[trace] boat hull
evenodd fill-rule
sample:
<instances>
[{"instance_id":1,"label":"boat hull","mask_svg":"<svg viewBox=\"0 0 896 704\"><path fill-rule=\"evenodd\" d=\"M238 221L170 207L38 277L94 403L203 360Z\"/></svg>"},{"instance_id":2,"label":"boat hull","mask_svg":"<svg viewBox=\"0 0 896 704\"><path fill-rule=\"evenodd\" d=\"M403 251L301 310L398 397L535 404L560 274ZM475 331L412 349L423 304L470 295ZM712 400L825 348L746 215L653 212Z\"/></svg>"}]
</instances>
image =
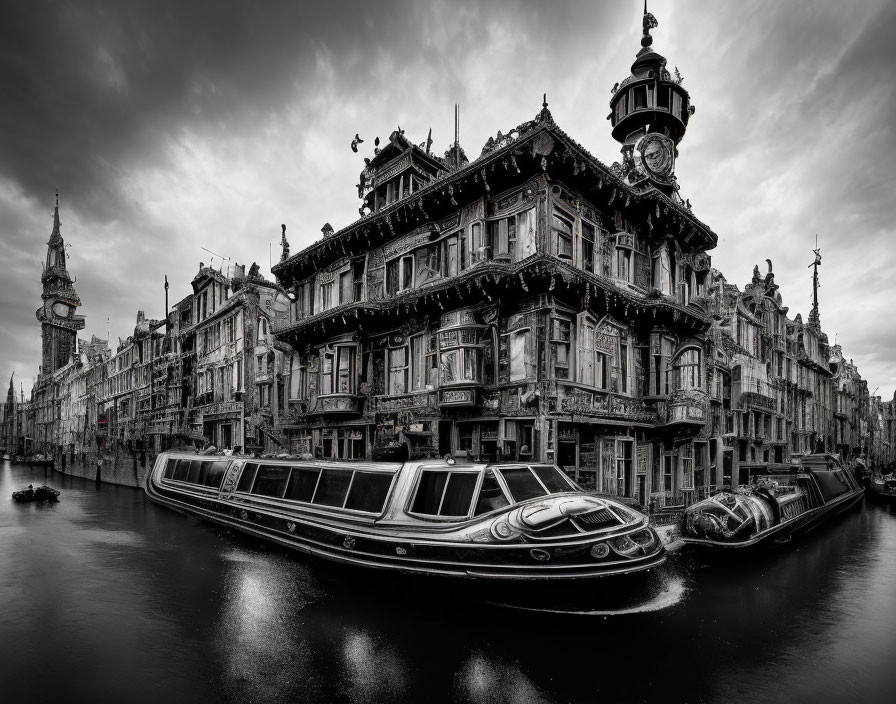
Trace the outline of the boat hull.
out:
<instances>
[{"instance_id":1,"label":"boat hull","mask_svg":"<svg viewBox=\"0 0 896 704\"><path fill-rule=\"evenodd\" d=\"M682 544L733 551L763 546L787 544L795 537L807 533L824 522L854 507L862 500L863 495L860 491L843 497L834 502L805 512L793 518L758 533L748 539L733 542L688 536L681 537Z\"/></svg>"},{"instance_id":2,"label":"boat hull","mask_svg":"<svg viewBox=\"0 0 896 704\"><path fill-rule=\"evenodd\" d=\"M439 526L426 530L406 525L383 525L387 520L352 521L306 506L289 505L285 502L254 502L253 498L199 488L191 490L164 482L157 470L148 477L145 491L150 499L169 508L253 537L272 542L306 554L348 565L391 572L473 580L528 582L535 581L566 582L632 574L657 567L665 561L666 553L662 543L645 520L607 535L506 543L487 542L486 529L471 533L472 539L454 540L450 534L456 526ZM627 554L595 549L595 545L614 540L625 541ZM648 546L644 546L644 535L653 536Z\"/></svg>"},{"instance_id":3,"label":"boat hull","mask_svg":"<svg viewBox=\"0 0 896 704\"><path fill-rule=\"evenodd\" d=\"M866 496L871 500L880 503L896 504L896 483L873 480L871 480L866 488Z\"/></svg>"},{"instance_id":4,"label":"boat hull","mask_svg":"<svg viewBox=\"0 0 896 704\"><path fill-rule=\"evenodd\" d=\"M730 491L723 491L688 507L682 523L682 544L707 547L723 551L734 551L762 545L787 543L795 536L809 531L860 502L865 494L852 472L844 470L838 457L830 454L804 455L792 468L755 476L751 483Z\"/></svg>"}]
</instances>

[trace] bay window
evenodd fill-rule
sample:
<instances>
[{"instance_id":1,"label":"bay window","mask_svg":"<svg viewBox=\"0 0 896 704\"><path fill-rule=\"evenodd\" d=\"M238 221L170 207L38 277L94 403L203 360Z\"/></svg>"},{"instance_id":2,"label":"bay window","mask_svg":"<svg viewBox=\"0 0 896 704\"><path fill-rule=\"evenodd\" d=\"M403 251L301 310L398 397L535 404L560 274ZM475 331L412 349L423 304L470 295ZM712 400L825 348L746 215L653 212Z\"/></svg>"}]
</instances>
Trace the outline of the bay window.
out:
<instances>
[{"instance_id":1,"label":"bay window","mask_svg":"<svg viewBox=\"0 0 896 704\"><path fill-rule=\"evenodd\" d=\"M320 376L320 394L325 395L339 393L355 394L356 384L355 372L356 366L356 346L341 345L333 347L328 346L322 356L322 360Z\"/></svg>"},{"instance_id":2,"label":"bay window","mask_svg":"<svg viewBox=\"0 0 896 704\"><path fill-rule=\"evenodd\" d=\"M675 360L673 367L673 385L676 390L682 390L697 389L701 388L700 361L700 353L698 349L694 348L689 348L682 352Z\"/></svg>"},{"instance_id":3,"label":"bay window","mask_svg":"<svg viewBox=\"0 0 896 704\"><path fill-rule=\"evenodd\" d=\"M447 385L461 383L481 383L481 352L478 343L476 329L461 329L439 332L440 366L440 384Z\"/></svg>"}]
</instances>

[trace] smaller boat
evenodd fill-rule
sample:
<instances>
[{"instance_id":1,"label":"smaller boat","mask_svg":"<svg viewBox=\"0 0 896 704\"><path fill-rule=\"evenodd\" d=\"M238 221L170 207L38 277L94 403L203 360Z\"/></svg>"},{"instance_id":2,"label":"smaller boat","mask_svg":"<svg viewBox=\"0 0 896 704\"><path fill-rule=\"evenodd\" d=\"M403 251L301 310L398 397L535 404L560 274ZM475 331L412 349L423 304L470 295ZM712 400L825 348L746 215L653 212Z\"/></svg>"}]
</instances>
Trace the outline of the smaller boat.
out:
<instances>
[{"instance_id":1,"label":"smaller boat","mask_svg":"<svg viewBox=\"0 0 896 704\"><path fill-rule=\"evenodd\" d=\"M57 502L61 491L45 485L34 488L32 484L27 487L19 491L13 492L12 497L16 502L25 503L46 501Z\"/></svg>"},{"instance_id":2,"label":"smaller boat","mask_svg":"<svg viewBox=\"0 0 896 704\"><path fill-rule=\"evenodd\" d=\"M883 476L875 476L870 479L866 487L866 495L870 498L877 501L896 504L896 474L891 474Z\"/></svg>"},{"instance_id":3,"label":"smaller boat","mask_svg":"<svg viewBox=\"0 0 896 704\"><path fill-rule=\"evenodd\" d=\"M53 468L55 461L52 455L36 454L26 459L25 463L33 467Z\"/></svg>"},{"instance_id":4,"label":"smaller boat","mask_svg":"<svg viewBox=\"0 0 896 704\"><path fill-rule=\"evenodd\" d=\"M836 455L815 454L801 456L797 465L754 477L750 484L717 493L688 507L683 518L682 539L683 543L726 549L747 547L760 544L788 542L794 534L805 532L854 505L863 497L863 491L853 473L845 469Z\"/></svg>"}]
</instances>

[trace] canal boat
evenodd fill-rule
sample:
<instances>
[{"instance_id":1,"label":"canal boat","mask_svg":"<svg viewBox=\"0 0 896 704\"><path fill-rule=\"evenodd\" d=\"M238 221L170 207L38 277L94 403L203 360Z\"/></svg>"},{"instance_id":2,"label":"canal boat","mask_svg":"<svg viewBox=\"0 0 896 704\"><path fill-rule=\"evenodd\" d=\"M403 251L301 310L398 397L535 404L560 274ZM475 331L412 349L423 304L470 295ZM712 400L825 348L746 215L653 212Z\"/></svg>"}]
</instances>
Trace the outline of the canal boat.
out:
<instances>
[{"instance_id":1,"label":"canal boat","mask_svg":"<svg viewBox=\"0 0 896 704\"><path fill-rule=\"evenodd\" d=\"M39 502L44 501L56 502L61 492L54 488L44 485L34 488L32 484L29 486L19 491L13 492L12 497L16 502L23 503Z\"/></svg>"},{"instance_id":2,"label":"canal boat","mask_svg":"<svg viewBox=\"0 0 896 704\"><path fill-rule=\"evenodd\" d=\"M182 452L160 453L147 479L145 490L150 499L178 511L307 553L331 560L385 571L502 581L548 580L558 582L635 573L659 566L665 559L665 549L645 515L620 503L585 492L555 465L531 463L497 464L455 462L452 458L401 462L320 461L196 455Z\"/></svg>"},{"instance_id":3,"label":"canal boat","mask_svg":"<svg viewBox=\"0 0 896 704\"><path fill-rule=\"evenodd\" d=\"M870 499L884 503L896 504L896 475L890 474L885 476L877 476L871 477L866 486L866 494Z\"/></svg>"},{"instance_id":4,"label":"canal boat","mask_svg":"<svg viewBox=\"0 0 896 704\"><path fill-rule=\"evenodd\" d=\"M742 548L769 543L786 543L796 534L805 532L858 503L863 495L863 490L852 473L843 467L838 457L829 453L800 456L797 464L754 477L750 483L731 491L723 491L688 507L683 516L682 541L687 544L726 549Z\"/></svg>"}]
</instances>

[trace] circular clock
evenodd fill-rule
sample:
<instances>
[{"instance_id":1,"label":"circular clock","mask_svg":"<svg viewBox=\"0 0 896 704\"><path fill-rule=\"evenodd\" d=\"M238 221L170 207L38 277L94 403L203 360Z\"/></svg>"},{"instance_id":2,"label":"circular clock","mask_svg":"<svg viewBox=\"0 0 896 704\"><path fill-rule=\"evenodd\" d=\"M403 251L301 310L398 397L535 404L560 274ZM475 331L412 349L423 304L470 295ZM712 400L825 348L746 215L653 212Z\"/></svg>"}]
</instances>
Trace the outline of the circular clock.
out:
<instances>
[{"instance_id":1,"label":"circular clock","mask_svg":"<svg viewBox=\"0 0 896 704\"><path fill-rule=\"evenodd\" d=\"M650 133L643 137L637 144L637 148L642 166L651 174L658 177L667 178L673 172L675 148L674 143L666 136L654 133Z\"/></svg>"},{"instance_id":2,"label":"circular clock","mask_svg":"<svg viewBox=\"0 0 896 704\"><path fill-rule=\"evenodd\" d=\"M72 310L70 306L64 303L60 302L56 302L52 307L53 312L60 317L65 318L69 316Z\"/></svg>"}]
</instances>

